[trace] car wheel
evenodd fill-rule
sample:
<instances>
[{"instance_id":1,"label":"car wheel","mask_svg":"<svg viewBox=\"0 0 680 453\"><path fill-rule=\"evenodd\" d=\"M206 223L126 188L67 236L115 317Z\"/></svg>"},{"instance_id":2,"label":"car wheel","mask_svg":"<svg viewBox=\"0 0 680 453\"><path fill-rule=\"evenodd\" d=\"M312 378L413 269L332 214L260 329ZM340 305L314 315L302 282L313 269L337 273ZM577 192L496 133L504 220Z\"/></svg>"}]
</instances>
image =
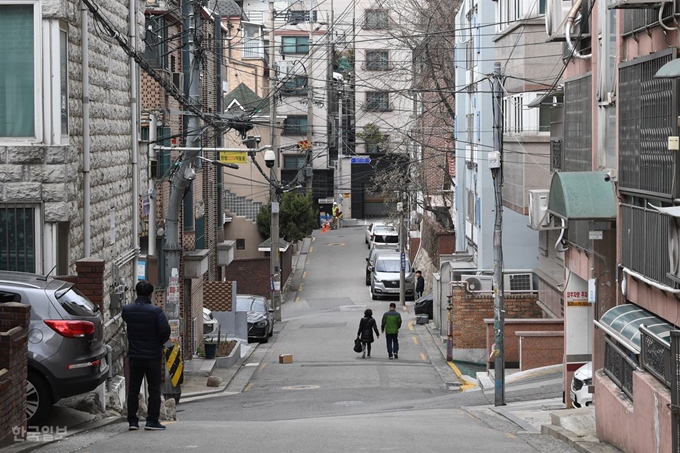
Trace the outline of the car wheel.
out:
<instances>
[{"instance_id":1,"label":"car wheel","mask_svg":"<svg viewBox=\"0 0 680 453\"><path fill-rule=\"evenodd\" d=\"M378 300L378 296L374 293L372 292L371 294L372 300Z\"/></svg>"},{"instance_id":2,"label":"car wheel","mask_svg":"<svg viewBox=\"0 0 680 453\"><path fill-rule=\"evenodd\" d=\"M37 425L45 416L48 412L52 404L52 396L50 388L44 378L34 371L29 371L26 388L26 413L28 425Z\"/></svg>"},{"instance_id":3,"label":"car wheel","mask_svg":"<svg viewBox=\"0 0 680 453\"><path fill-rule=\"evenodd\" d=\"M268 337L272 337L273 335L273 323L270 328L270 330L268 334Z\"/></svg>"},{"instance_id":4,"label":"car wheel","mask_svg":"<svg viewBox=\"0 0 680 453\"><path fill-rule=\"evenodd\" d=\"M366 278L365 282L366 286L369 286L370 284L370 275L367 275Z\"/></svg>"}]
</instances>

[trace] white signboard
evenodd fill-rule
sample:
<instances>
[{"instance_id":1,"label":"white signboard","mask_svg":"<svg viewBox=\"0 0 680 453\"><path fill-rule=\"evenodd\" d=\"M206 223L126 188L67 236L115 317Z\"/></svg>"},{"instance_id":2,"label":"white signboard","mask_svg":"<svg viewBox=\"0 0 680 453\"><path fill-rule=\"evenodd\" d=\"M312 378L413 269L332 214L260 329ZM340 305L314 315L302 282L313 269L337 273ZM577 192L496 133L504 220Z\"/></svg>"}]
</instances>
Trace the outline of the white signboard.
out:
<instances>
[{"instance_id":1,"label":"white signboard","mask_svg":"<svg viewBox=\"0 0 680 453\"><path fill-rule=\"evenodd\" d=\"M582 279L575 273L567 270L567 286L565 292L565 351L567 358L567 362L569 362L569 356L580 356L592 354L593 306L589 303L588 282Z\"/></svg>"}]
</instances>

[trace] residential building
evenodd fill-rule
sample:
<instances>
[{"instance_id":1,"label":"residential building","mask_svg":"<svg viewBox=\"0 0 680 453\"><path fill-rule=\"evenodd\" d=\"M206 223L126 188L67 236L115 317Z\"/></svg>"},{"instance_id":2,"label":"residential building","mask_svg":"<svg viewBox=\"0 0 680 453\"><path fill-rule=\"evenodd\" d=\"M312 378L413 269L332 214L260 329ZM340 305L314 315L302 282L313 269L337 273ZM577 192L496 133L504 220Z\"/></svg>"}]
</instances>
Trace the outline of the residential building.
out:
<instances>
[{"instance_id":1,"label":"residential building","mask_svg":"<svg viewBox=\"0 0 680 453\"><path fill-rule=\"evenodd\" d=\"M6 66L0 74L0 144L3 156L0 171L4 175L0 203L0 269L66 276L75 274L77 261L88 258L104 260L101 309L108 326L105 340L114 347L114 372L121 370L124 345L115 321L123 304L134 297L132 289L137 278L137 258L139 251L139 180L141 155L136 136L138 87L136 67L120 46L95 27L93 15L77 1L50 2L35 0L0 3L0 31L4 44L1 52ZM129 1L97 2L100 14L119 25L124 35L140 37L142 9L128 10ZM141 48L140 39L131 39L130 45Z\"/></svg>"}]
</instances>

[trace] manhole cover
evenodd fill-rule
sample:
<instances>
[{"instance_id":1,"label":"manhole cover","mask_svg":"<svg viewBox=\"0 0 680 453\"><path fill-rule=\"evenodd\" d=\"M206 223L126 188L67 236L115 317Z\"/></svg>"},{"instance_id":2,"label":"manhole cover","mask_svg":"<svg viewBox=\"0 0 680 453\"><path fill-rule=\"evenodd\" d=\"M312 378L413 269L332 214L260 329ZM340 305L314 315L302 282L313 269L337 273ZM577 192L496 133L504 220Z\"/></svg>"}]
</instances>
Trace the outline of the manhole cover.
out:
<instances>
[{"instance_id":1,"label":"manhole cover","mask_svg":"<svg viewBox=\"0 0 680 453\"><path fill-rule=\"evenodd\" d=\"M329 243L328 246L331 247L343 246L346 244L342 243Z\"/></svg>"},{"instance_id":2,"label":"manhole cover","mask_svg":"<svg viewBox=\"0 0 680 453\"><path fill-rule=\"evenodd\" d=\"M362 401L341 401L333 403L334 405L345 406L352 406L364 404L364 402Z\"/></svg>"},{"instance_id":3,"label":"manhole cover","mask_svg":"<svg viewBox=\"0 0 680 453\"><path fill-rule=\"evenodd\" d=\"M283 390L300 390L317 389L321 387L317 385L292 385L294 386L290 386L282 387Z\"/></svg>"}]
</instances>

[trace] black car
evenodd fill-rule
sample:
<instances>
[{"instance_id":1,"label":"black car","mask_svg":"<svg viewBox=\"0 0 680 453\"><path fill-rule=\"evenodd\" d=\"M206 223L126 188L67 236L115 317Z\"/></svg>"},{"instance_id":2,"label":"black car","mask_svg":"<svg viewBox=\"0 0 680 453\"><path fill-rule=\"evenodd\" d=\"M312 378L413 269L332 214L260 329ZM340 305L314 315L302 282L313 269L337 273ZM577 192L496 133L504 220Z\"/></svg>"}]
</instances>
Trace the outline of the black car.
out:
<instances>
[{"instance_id":1,"label":"black car","mask_svg":"<svg viewBox=\"0 0 680 453\"><path fill-rule=\"evenodd\" d=\"M236 311L247 312L248 334L248 340L258 340L264 343L268 342L268 338L273 335L274 311L270 306L268 301L264 296L250 295L237 295Z\"/></svg>"},{"instance_id":2,"label":"black car","mask_svg":"<svg viewBox=\"0 0 680 453\"><path fill-rule=\"evenodd\" d=\"M423 314L427 314L429 316L429 320L433 318L433 294L431 293L421 297L415 301L415 315Z\"/></svg>"}]
</instances>

